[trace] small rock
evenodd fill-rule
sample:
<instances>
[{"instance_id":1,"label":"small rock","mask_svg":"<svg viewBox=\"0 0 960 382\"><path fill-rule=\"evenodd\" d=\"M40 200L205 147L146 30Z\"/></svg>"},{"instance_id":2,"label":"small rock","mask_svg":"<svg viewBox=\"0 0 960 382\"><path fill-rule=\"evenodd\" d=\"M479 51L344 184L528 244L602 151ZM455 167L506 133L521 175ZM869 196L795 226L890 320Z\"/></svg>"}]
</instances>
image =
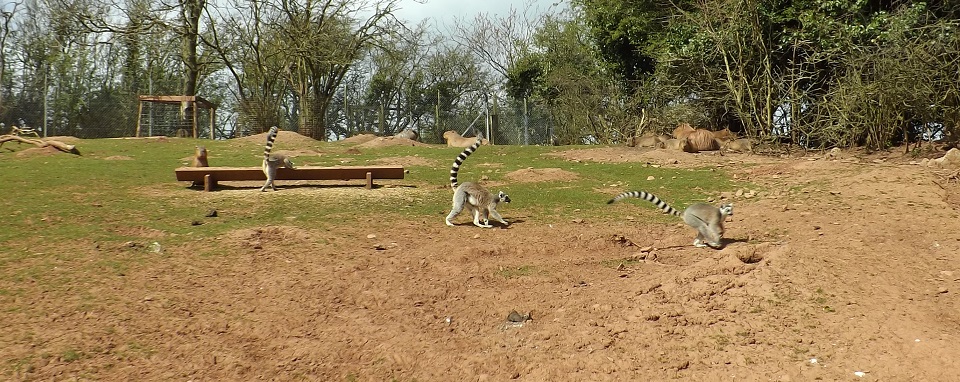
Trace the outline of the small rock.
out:
<instances>
[{"instance_id":1,"label":"small rock","mask_svg":"<svg viewBox=\"0 0 960 382\"><path fill-rule=\"evenodd\" d=\"M657 179L653 176L648 176L646 180L651 181Z\"/></svg>"},{"instance_id":2,"label":"small rock","mask_svg":"<svg viewBox=\"0 0 960 382\"><path fill-rule=\"evenodd\" d=\"M373 239L377 237L375 234L368 234L367 237L369 239Z\"/></svg>"},{"instance_id":3,"label":"small rock","mask_svg":"<svg viewBox=\"0 0 960 382\"><path fill-rule=\"evenodd\" d=\"M218 215L218 213L216 209L212 209L204 216L207 217L217 217Z\"/></svg>"},{"instance_id":4,"label":"small rock","mask_svg":"<svg viewBox=\"0 0 960 382\"><path fill-rule=\"evenodd\" d=\"M512 322L523 322L531 319L530 314L523 315L519 313L515 310L513 310L508 314L507 321Z\"/></svg>"},{"instance_id":5,"label":"small rock","mask_svg":"<svg viewBox=\"0 0 960 382\"><path fill-rule=\"evenodd\" d=\"M571 221L576 224L580 224L584 222L584 219L580 218L576 218Z\"/></svg>"},{"instance_id":6,"label":"small rock","mask_svg":"<svg viewBox=\"0 0 960 382\"><path fill-rule=\"evenodd\" d=\"M379 250L386 250L386 248L383 244L379 244L379 243L374 245L374 249Z\"/></svg>"},{"instance_id":7,"label":"small rock","mask_svg":"<svg viewBox=\"0 0 960 382\"><path fill-rule=\"evenodd\" d=\"M651 246L646 246L641 248L638 250L642 253L648 253L653 251L653 247Z\"/></svg>"},{"instance_id":8,"label":"small rock","mask_svg":"<svg viewBox=\"0 0 960 382\"><path fill-rule=\"evenodd\" d=\"M198 226L202 224L203 223L197 220L193 220L191 223L192 226Z\"/></svg>"},{"instance_id":9,"label":"small rock","mask_svg":"<svg viewBox=\"0 0 960 382\"><path fill-rule=\"evenodd\" d=\"M937 288L937 293L940 294L944 294L948 293L948 289L946 287L942 287L942 286Z\"/></svg>"},{"instance_id":10,"label":"small rock","mask_svg":"<svg viewBox=\"0 0 960 382\"><path fill-rule=\"evenodd\" d=\"M481 238L481 235L480 234L476 234L472 237L475 239L477 239Z\"/></svg>"}]
</instances>

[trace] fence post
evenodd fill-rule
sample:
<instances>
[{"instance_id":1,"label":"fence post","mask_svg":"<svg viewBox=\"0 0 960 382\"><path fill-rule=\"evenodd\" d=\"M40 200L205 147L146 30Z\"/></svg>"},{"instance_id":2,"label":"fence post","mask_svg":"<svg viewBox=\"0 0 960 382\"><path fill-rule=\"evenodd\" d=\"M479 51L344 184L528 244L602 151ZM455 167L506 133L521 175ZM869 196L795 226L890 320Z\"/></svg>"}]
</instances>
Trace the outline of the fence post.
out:
<instances>
[{"instance_id":1,"label":"fence post","mask_svg":"<svg viewBox=\"0 0 960 382\"><path fill-rule=\"evenodd\" d=\"M528 98L524 96L523 103L523 121L524 141L524 145L529 145L529 126L528 103Z\"/></svg>"}]
</instances>

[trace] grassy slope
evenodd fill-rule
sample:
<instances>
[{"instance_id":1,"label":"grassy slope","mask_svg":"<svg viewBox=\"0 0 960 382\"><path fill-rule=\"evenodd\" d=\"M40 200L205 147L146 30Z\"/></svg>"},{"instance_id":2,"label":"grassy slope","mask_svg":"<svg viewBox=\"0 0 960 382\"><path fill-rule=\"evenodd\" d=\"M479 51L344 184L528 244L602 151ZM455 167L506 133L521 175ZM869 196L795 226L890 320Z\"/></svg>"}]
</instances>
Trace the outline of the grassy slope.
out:
<instances>
[{"instance_id":1,"label":"grassy slope","mask_svg":"<svg viewBox=\"0 0 960 382\"><path fill-rule=\"evenodd\" d=\"M322 143L300 148L320 150L321 156L299 159L314 165L336 165L346 158L351 166L377 162L378 158L416 156L440 165L435 168L424 166L408 166L410 173L399 183L425 190L425 196L406 203L409 207L390 210L388 202L372 198L310 198L300 195L270 195L268 208L263 208L264 196L251 187L249 198L221 200L207 198L173 179L173 169L185 163L195 144L205 144L211 152L213 164L228 166L257 166L259 144L231 142L210 142L172 139L168 140L88 140L77 143L84 156L62 154L17 156L9 151L0 153L5 180L0 186L8 216L5 229L0 232L0 244L38 235L55 240L83 238L98 241L123 241L140 239L125 233L132 227L143 227L172 234L215 235L236 228L290 223L285 217L293 215L337 218L302 219L299 224L327 224L337 220L346 223L372 213L387 211L395 219L418 218L437 218L449 208L448 164L461 149L442 147L388 147L361 150L360 154L347 152L344 144ZM493 188L506 190L515 202L502 210L505 215L523 214L536 220L561 218L573 208L580 208L579 216L611 218L619 212L604 204L611 195L622 190L642 189L648 176L657 177L656 187L647 190L680 207L732 186L720 172L705 170L692 171L651 167L638 163L603 164L590 162L572 162L544 154L558 149L550 147L485 146L469 159L461 172L461 180L472 180L486 175ZM579 174L577 181L518 183L506 178L505 173L530 168L559 168ZM210 208L228 208L239 212L236 219L220 219L199 231L190 224ZM652 210L641 202L636 204L639 210Z\"/></svg>"},{"instance_id":2,"label":"grassy slope","mask_svg":"<svg viewBox=\"0 0 960 382\"><path fill-rule=\"evenodd\" d=\"M298 225L309 228L323 228L335 224L348 225L371 217L390 224L411 220L440 221L449 210L448 165L461 149L444 147L388 147L356 150L344 143L314 143L309 147L281 147L285 149L316 150L320 155L298 157L297 163L319 165L382 163L378 159L419 156L418 162L432 165L407 166L410 172L405 179L392 184L408 187L414 196L371 197L362 188L330 187L330 196L318 189L323 197L290 192L262 193L254 186L229 193L202 193L174 180L173 169L186 163L196 144L206 145L211 152L211 164L227 166L258 166L261 145L257 142L214 142L185 139L102 140L78 141L82 156L57 153L18 153L33 146L7 145L0 149L4 182L0 182L5 217L0 236L0 278L15 282L0 286L0 296L15 296L22 287L15 283L28 280L56 291L56 286L75 281L92 267L107 274L119 274L146 261L163 261L148 256L153 240L170 247L238 229L278 225ZM525 224L554 223L576 217L605 221L629 214L660 222L676 224L643 201L636 200L612 207L604 204L613 194L654 184L646 179L654 175L656 187L649 189L679 208L733 186L719 171L656 168L637 163L608 164L567 161L546 153L561 149L552 147L484 146L473 155L461 171L461 181L486 177L492 188L507 190L514 202L500 209L508 221L521 217ZM515 182L505 177L508 172L529 168L558 168L579 174L578 180L546 182ZM202 217L211 208L222 212L216 220ZM104 251L99 249L122 247L127 244L134 246L130 251ZM49 272L50 268L66 269L78 268L77 272ZM213 256L232 256L228 253L208 253ZM709 190L698 187L705 184L713 185ZM202 220L202 227L190 224Z\"/></svg>"},{"instance_id":3,"label":"grassy slope","mask_svg":"<svg viewBox=\"0 0 960 382\"><path fill-rule=\"evenodd\" d=\"M97 288L123 281L124 273L165 260L151 252L154 240L166 248L240 229L277 225L297 225L313 229L347 224L376 218L388 225L413 219L440 223L449 209L448 166L461 149L440 146L360 148L341 143L314 143L304 148L280 144L280 149L318 151L316 156L302 155L295 161L300 164L321 165L385 163L379 159L418 157L417 163L431 164L407 166L410 171L405 180L391 182L409 192L382 194L394 196L374 197L361 187L305 188L313 192L260 193L256 186L209 194L187 188L186 182L175 182L173 169L186 164L196 144L204 144L210 149L212 165L257 167L262 146L259 142L214 142L185 139L108 139L77 141L82 156L40 151L27 145L8 144L0 149L0 169L4 229L0 230L0 319L18 317L22 321L49 314L23 297L41 291L45 297L64 301L62 309L88 311L99 305L115 304L96 295ZM547 224L578 217L605 221L629 214L675 225L642 200L610 207L604 204L613 194L655 184L650 190L679 207L732 187L721 172L706 170L682 170L650 167L639 163L607 164L569 161L545 154L562 148L546 147L483 147L471 157L461 171L461 182L486 176L492 188L506 190L515 202L500 209L506 219L527 224ZM505 174L526 168L558 168L578 174L577 180L532 183L513 182ZM29 360L6 360L8 375ZM213 248L201 255L229 258L235 255ZM75 349L67 345L57 357L73 360ZM202 216L213 207L222 213L214 220ZM655 183L646 180L649 175L657 178ZM190 224L202 220L202 227ZM17 333L28 338L33 333ZM711 184L707 190L698 185Z\"/></svg>"}]
</instances>

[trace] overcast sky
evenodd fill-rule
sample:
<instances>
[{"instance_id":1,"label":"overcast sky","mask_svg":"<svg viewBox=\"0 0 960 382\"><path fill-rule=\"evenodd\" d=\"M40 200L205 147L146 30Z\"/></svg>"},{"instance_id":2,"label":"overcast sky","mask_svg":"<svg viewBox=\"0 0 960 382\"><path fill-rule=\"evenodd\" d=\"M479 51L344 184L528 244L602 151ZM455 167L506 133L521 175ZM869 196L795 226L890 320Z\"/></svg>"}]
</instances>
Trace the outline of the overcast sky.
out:
<instances>
[{"instance_id":1,"label":"overcast sky","mask_svg":"<svg viewBox=\"0 0 960 382\"><path fill-rule=\"evenodd\" d=\"M399 0L399 10L395 13L398 18L417 23L425 19L430 19L440 27L451 24L455 19L473 20L476 15L483 13L502 16L509 14L511 7L521 13L530 5L532 10L541 13L550 9L555 4L560 7L566 7L567 0L425 0Z\"/></svg>"}]
</instances>

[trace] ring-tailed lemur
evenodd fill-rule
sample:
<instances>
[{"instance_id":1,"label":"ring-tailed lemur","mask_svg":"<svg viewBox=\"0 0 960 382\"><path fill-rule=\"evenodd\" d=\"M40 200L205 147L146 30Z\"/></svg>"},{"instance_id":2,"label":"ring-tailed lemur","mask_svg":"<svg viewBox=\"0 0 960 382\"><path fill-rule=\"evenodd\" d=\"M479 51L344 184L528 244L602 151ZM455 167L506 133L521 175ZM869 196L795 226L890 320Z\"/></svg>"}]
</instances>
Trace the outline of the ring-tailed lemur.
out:
<instances>
[{"instance_id":1,"label":"ring-tailed lemur","mask_svg":"<svg viewBox=\"0 0 960 382\"><path fill-rule=\"evenodd\" d=\"M697 247L704 247L708 246L719 249L724 231L723 223L726 216L733 216L733 205L729 203L721 204L719 207L704 203L694 203L681 212L668 205L656 196L643 191L630 191L617 195L606 203L610 204L625 198L631 197L644 199L655 204L659 208L665 212L677 216L681 216L686 224L696 229L698 233L693 245Z\"/></svg>"},{"instance_id":2,"label":"ring-tailed lemur","mask_svg":"<svg viewBox=\"0 0 960 382\"><path fill-rule=\"evenodd\" d=\"M281 167L293 169L294 168L293 164L287 156L278 154L271 154L272 149L279 130L277 126L274 126L270 128L264 152L264 157L262 165L262 169L267 179L265 183L261 188L260 191L264 191L268 185L273 191L276 191L274 184L277 172L277 169Z\"/></svg>"},{"instance_id":3,"label":"ring-tailed lemur","mask_svg":"<svg viewBox=\"0 0 960 382\"><path fill-rule=\"evenodd\" d=\"M452 210L445 219L446 225L455 226L451 221L461 212L466 205L473 214L473 221L474 225L485 228L492 228L488 219L492 218L505 225L510 225L500 215L496 209L500 202L508 203L511 201L508 195L502 191L497 194L492 193L482 186L474 182L467 182L458 185L458 174L459 168L463 161L477 149L482 144L482 138L478 136L477 141L459 154L453 163L450 173L450 184L454 190Z\"/></svg>"}]
</instances>

